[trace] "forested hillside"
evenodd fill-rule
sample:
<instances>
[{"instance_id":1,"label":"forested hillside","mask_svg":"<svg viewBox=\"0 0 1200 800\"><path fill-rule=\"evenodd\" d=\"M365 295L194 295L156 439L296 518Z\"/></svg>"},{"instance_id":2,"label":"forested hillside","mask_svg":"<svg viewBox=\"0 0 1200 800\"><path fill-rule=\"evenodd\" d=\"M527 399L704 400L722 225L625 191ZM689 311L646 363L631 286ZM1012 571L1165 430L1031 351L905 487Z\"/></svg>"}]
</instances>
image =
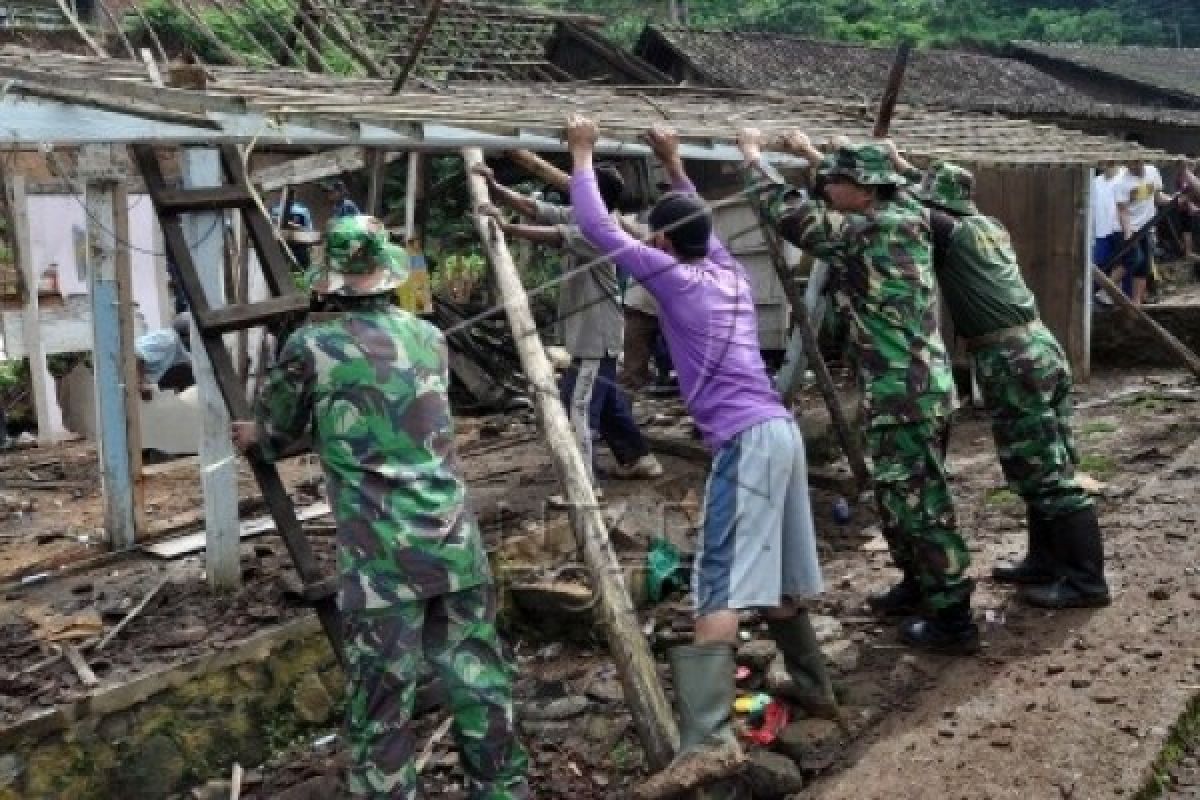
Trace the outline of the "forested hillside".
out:
<instances>
[{"instance_id":1,"label":"forested hillside","mask_svg":"<svg viewBox=\"0 0 1200 800\"><path fill-rule=\"evenodd\" d=\"M531 4L602 14L613 20L609 32L628 43L647 20L670 22L674 6L677 19L685 12L689 25L705 28L773 30L849 41L888 42L905 37L930 45L993 44L1013 39L1031 39L1044 41L1200 47L1200 0L673 0L525 0Z\"/></svg>"}]
</instances>

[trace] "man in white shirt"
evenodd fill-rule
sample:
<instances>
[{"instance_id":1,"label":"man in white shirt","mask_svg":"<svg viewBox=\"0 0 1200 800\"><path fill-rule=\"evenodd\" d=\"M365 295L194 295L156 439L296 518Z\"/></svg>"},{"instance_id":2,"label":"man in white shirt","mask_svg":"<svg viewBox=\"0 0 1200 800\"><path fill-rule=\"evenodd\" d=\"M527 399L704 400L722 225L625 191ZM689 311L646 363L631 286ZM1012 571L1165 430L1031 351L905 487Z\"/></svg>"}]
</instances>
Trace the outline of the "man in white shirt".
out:
<instances>
[{"instance_id":1,"label":"man in white shirt","mask_svg":"<svg viewBox=\"0 0 1200 800\"><path fill-rule=\"evenodd\" d=\"M1158 206L1170 203L1172 199L1162 191L1164 186L1160 171L1154 166L1138 160L1130 162L1126 176L1117 187L1116 198L1122 234L1125 240L1131 239L1155 218ZM1127 272L1132 276L1132 291L1129 296L1135 305L1143 305L1146 296L1148 279L1153 267L1154 238L1152 233L1141 239L1131 252L1123 265L1114 270L1112 278L1119 285Z\"/></svg>"},{"instance_id":2,"label":"man in white shirt","mask_svg":"<svg viewBox=\"0 0 1200 800\"><path fill-rule=\"evenodd\" d=\"M1117 253L1123 241L1121 225L1117 207L1116 195L1117 189L1123 182L1126 176L1125 168L1112 161L1104 163L1102 171L1094 178L1092 191L1093 263L1102 267ZM1097 294L1097 300L1106 305L1112 303L1101 289Z\"/></svg>"}]
</instances>

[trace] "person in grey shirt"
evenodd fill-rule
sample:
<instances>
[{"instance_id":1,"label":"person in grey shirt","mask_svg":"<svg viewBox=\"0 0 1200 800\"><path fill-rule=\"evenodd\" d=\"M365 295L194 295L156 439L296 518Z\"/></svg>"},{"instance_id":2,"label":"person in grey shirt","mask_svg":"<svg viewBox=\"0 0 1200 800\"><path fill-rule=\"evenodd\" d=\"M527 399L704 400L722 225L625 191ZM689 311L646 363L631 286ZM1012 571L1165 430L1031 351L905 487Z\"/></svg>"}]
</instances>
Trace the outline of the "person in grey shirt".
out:
<instances>
[{"instance_id":1,"label":"person in grey shirt","mask_svg":"<svg viewBox=\"0 0 1200 800\"><path fill-rule=\"evenodd\" d=\"M564 253L563 280L560 286L558 318L564 346L572 360L559 385L563 403L568 411L580 450L594 475L592 460L592 430L598 430L618 461L613 476L628 479L648 479L662 476L662 467L652 454L634 419L628 397L617 382L617 358L624 346L624 313L616 268L612 261L602 257L582 235L570 206L553 204L528 197L498 183L491 169L481 165L475 171L487 181L494 197L501 205L516 211L532 224L506 222L494 205L481 208L476 211L496 216L505 234L559 248ZM598 184L607 207L612 212L624 191L624 181L615 166L601 165L596 170Z\"/></svg>"}]
</instances>

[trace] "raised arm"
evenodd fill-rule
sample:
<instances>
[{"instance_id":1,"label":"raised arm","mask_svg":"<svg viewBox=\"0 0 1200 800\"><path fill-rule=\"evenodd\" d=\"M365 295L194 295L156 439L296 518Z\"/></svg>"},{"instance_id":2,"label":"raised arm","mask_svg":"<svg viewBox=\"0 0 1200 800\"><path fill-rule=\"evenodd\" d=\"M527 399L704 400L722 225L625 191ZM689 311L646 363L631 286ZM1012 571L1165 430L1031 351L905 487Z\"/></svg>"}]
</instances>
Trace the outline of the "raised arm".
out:
<instances>
[{"instance_id":1,"label":"raised arm","mask_svg":"<svg viewBox=\"0 0 1200 800\"><path fill-rule=\"evenodd\" d=\"M502 206L516 211L524 217L533 218L537 216L537 205L535 200L505 186L497 181L492 169L481 163L472 170L485 179L492 195Z\"/></svg>"},{"instance_id":2,"label":"raised arm","mask_svg":"<svg viewBox=\"0 0 1200 800\"><path fill-rule=\"evenodd\" d=\"M680 288L686 283L685 271L675 258L653 247L644 244L623 230L608 211L600 195L593 167L593 154L598 135L598 128L595 122L578 114L572 114L567 121L567 139L573 162L573 172L570 182L570 192L576 221L586 239L623 269L629 273L661 301L669 297L673 289Z\"/></svg>"},{"instance_id":3,"label":"raised arm","mask_svg":"<svg viewBox=\"0 0 1200 800\"><path fill-rule=\"evenodd\" d=\"M774 226L783 238L814 256L828 260L844 254L844 245L837 233L838 229L824 203L811 197L806 191L787 184L776 170L765 161L761 150L766 139L760 130L748 128L738 132L738 145L744 157L742 168L747 195L758 206L768 223ZM802 133L796 132L784 136L783 147L813 163L820 163L821 154Z\"/></svg>"},{"instance_id":4,"label":"raised arm","mask_svg":"<svg viewBox=\"0 0 1200 800\"><path fill-rule=\"evenodd\" d=\"M679 137L674 128L662 125L656 125L649 130L645 137L664 169L673 190L682 193L699 195L696 189L686 173L684 163L679 151ZM714 226L708 241L708 254L711 259L720 263L735 263L724 244L720 239Z\"/></svg>"}]
</instances>

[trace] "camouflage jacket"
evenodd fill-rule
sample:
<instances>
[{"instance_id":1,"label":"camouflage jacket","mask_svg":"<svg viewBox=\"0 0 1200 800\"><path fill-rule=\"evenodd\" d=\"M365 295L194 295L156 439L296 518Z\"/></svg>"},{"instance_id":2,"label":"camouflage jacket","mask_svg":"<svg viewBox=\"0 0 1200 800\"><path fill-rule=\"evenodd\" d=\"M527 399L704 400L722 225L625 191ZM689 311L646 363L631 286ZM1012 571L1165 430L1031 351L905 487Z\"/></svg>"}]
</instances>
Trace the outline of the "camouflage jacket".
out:
<instances>
[{"instance_id":1,"label":"camouflage jacket","mask_svg":"<svg viewBox=\"0 0 1200 800\"><path fill-rule=\"evenodd\" d=\"M466 504L466 488L458 470L453 424L448 403L448 361L444 338L435 327L391 306L386 295L329 321L303 326L289 337L277 365L272 368L256 405L260 448L265 458L274 459L311 430L313 448L325 469L329 497L338 528L339 603L342 610L387 609L397 603L465 590L491 581L479 530Z\"/></svg>"},{"instance_id":2,"label":"camouflage jacket","mask_svg":"<svg viewBox=\"0 0 1200 800\"><path fill-rule=\"evenodd\" d=\"M937 294L933 271L929 215L920 204L904 195L866 215L838 215L825 204L778 182L762 188L762 177L757 171L747 170L747 181L763 212L785 240L830 264L836 281L837 307L850 316L852 339L856 347L868 425L872 427L907 423L944 416L954 411L955 399L950 362L938 328L936 312Z\"/></svg>"}]
</instances>

